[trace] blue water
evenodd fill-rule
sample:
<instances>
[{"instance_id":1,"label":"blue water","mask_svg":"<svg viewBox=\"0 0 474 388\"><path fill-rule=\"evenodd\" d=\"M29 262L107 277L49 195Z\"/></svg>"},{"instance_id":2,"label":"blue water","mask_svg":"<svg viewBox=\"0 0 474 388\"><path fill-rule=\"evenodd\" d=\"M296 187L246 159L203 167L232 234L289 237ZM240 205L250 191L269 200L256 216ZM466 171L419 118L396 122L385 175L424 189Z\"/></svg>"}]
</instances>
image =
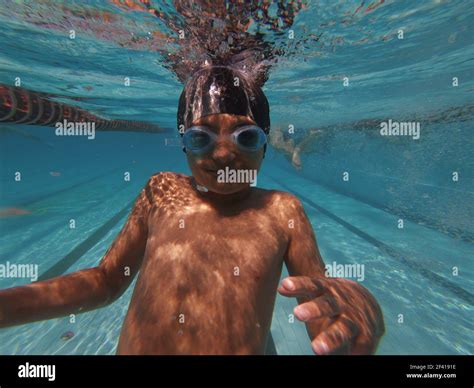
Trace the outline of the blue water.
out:
<instances>
[{"instance_id":1,"label":"blue water","mask_svg":"<svg viewBox=\"0 0 474 388\"><path fill-rule=\"evenodd\" d=\"M323 132L301 156L302 169L297 170L283 153L270 146L257 182L259 187L290 191L301 199L315 232L325 263L364 264L366 273L363 283L378 299L384 314L386 330L377 354L472 354L474 350L474 271L473 256L474 216L473 129L474 81L474 7L470 1L387 2L370 12L353 14L361 2L313 1L295 19L296 42L284 42L282 37L273 37L278 45L287 44L288 51L273 68L264 89L270 101L272 125L275 129L296 126L295 139L304 139L310 128L322 128ZM113 33L98 34L98 22L82 25L83 20L48 2L27 2L0 1L0 83L11 85L20 76L23 88L62 95L62 100L109 118L148 121L169 129L163 134L97 132L95 139L55 136L54 128L0 123L0 208L23 208L30 214L0 218L0 262L38 264L40 275L56 276L97 265L123 225L132 201L151 175L162 170L189 173L184 154L176 144L175 115L181 85L162 63L162 57L147 46L133 46L124 31L144 34L154 22L149 16L116 8L107 1L67 2L68 9L104 9L120 17ZM134 283L122 297L111 306L76 316L74 324L67 317L0 330L0 354L114 354ZM277 296L271 331L278 354L312 354L304 324L288 321L296 301ZM422 124L420 139L379 136L379 126L356 124L363 119L413 121L416 117ZM28 283L27 279L0 279L0 289ZM320 41L296 45L304 34L323 33ZM78 38L72 40L67 36L71 25L78 29ZM75 336L65 342L60 336L70 330ZM131 87L123 87L123 77L131 77ZM13 180L16 171L23 173L21 183ZM69 228L69 219L76 219L76 229ZM404 29L404 39L397 39L398 29ZM459 86L452 87L452 77L459 79ZM343 77L349 77L349 86L343 87ZM125 172L130 172L131 181L124 181ZM343 180L343 172L349 172L349 181ZM452 173L457 171L459 179L453 182ZM403 230L398 227L399 218L404 220Z\"/></svg>"}]
</instances>

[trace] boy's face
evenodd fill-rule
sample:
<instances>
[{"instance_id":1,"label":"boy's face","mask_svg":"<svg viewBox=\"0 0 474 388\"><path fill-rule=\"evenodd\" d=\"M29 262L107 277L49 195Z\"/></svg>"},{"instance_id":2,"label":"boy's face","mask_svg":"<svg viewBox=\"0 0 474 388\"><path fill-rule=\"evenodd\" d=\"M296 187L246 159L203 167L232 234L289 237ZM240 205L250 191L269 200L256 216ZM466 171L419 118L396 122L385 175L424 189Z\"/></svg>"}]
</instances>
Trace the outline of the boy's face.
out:
<instances>
[{"instance_id":1,"label":"boy's face","mask_svg":"<svg viewBox=\"0 0 474 388\"><path fill-rule=\"evenodd\" d=\"M188 162L193 176L198 184L205 186L210 191L221 194L231 194L242 190L248 187L250 183L238 183L222 182L218 181L218 176L217 171L226 169L239 170L258 171L262 162L264 152L263 147L257 151L251 152L244 151L237 147L228 136L242 126L256 123L249 117L223 113L206 116L194 121L192 125L200 125L208 127L210 130L219 136L214 146L206 153L197 155L189 151L186 153Z\"/></svg>"}]
</instances>

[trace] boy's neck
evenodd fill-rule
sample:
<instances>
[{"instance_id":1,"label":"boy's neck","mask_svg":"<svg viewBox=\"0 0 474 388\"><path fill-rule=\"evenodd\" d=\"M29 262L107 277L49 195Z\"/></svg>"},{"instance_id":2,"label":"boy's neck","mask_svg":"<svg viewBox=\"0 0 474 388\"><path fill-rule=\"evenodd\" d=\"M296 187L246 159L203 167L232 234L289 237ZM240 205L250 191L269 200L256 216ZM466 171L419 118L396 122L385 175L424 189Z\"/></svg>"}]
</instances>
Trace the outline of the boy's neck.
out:
<instances>
[{"instance_id":1,"label":"boy's neck","mask_svg":"<svg viewBox=\"0 0 474 388\"><path fill-rule=\"evenodd\" d=\"M206 191L201 189L192 176L192 182L193 186L196 190L199 196L205 200L214 204L220 205L224 205L242 202L250 196L252 187L248 186L245 188L237 192L229 194L222 194L210 191L210 190Z\"/></svg>"}]
</instances>

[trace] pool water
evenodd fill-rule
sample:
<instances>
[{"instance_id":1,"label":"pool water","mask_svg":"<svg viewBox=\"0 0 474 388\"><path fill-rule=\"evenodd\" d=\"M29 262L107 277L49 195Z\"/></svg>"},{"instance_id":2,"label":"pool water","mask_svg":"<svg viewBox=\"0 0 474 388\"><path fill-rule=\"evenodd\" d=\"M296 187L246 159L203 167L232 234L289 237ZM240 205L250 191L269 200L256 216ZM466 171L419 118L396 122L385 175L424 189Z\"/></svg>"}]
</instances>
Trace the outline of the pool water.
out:
<instances>
[{"instance_id":1,"label":"pool water","mask_svg":"<svg viewBox=\"0 0 474 388\"><path fill-rule=\"evenodd\" d=\"M301 169L291 164L291 156L269 145L257 186L291 192L300 198L316 234L321 254L327 264L364 264L365 272L362 284L372 292L383 309L386 331L376 354L472 354L474 350L474 265L473 261L474 213L473 131L474 119L474 7L470 1L381 2L311 2L295 19L296 42L290 42L288 52L276 63L264 88L270 102L273 130L295 127L294 141L304 140L312 127L322 131L301 154ZM130 30L138 36L155 22L149 17L105 1L67 2L67 8L53 7L53 2L4 1L0 1L0 83L13 86L18 76L23 88L60 95L55 100L76 105L108 118L147 121L165 127L164 133L97 132L94 140L75 136L56 137L53 127L0 123L0 209L21 209L22 214L6 216L0 212L0 263L38 264L40 280L96 266L124 224L135 197L152 174L162 171L190 172L176 134L176 105L182 85L162 64L162 57L149 45L131 44ZM50 320L0 330L0 354L114 354L134 284L111 306L76 316ZM277 296L271 332L277 354L313 354L304 324L290 318L297 301ZM421 124L420 138L380 135L380 121L417 121ZM118 18L116 24L102 26L101 21L77 16L84 10L110 13ZM0 278L0 289L29 283L28 279ZM324 33L318 42L303 42L298 35ZM74 41L67 35L73 26L79 34ZM131 87L123 87L124 76L132 78ZM404 30L404 39L398 39L398 30ZM21 182L13 179L21 171ZM283 44L280 36L275 37L277 44Z\"/></svg>"}]
</instances>

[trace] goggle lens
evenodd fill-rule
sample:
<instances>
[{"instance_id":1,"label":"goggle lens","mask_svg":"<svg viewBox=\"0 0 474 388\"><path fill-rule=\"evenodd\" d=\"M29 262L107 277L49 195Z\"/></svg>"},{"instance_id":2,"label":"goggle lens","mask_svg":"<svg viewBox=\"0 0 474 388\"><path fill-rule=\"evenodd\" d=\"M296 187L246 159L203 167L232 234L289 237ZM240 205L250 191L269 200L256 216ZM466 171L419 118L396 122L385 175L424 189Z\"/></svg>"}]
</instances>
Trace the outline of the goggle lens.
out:
<instances>
[{"instance_id":1,"label":"goggle lens","mask_svg":"<svg viewBox=\"0 0 474 388\"><path fill-rule=\"evenodd\" d=\"M234 142L240 148L246 151L256 151L262 147L266 142L266 133L260 128L254 125L250 125L244 127L229 135ZM205 152L210 146L214 144L218 136L215 133L203 126L196 126L188 129L183 136L183 144L185 148L195 152Z\"/></svg>"}]
</instances>

